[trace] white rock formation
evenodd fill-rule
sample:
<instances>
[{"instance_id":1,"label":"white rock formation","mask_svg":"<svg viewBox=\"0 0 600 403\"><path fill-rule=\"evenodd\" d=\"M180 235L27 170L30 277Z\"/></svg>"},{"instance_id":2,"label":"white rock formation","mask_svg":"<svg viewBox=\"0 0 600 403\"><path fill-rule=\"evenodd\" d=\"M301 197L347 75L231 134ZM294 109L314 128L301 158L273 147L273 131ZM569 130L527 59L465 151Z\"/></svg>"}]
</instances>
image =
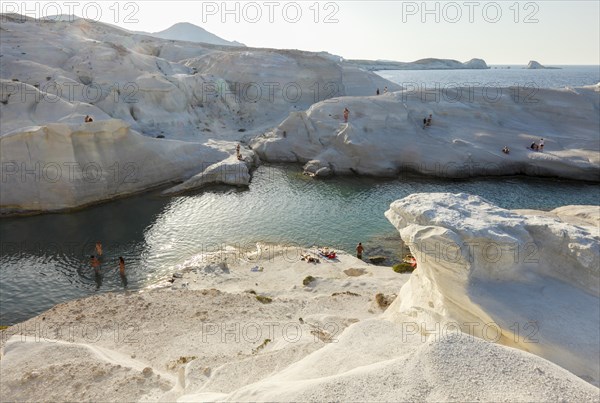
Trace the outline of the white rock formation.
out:
<instances>
[{"instance_id":1,"label":"white rock formation","mask_svg":"<svg viewBox=\"0 0 600 403\"><path fill-rule=\"evenodd\" d=\"M291 111L307 109L313 102L341 95L362 95L374 93L377 87L400 88L375 74L342 64L339 59L327 53L239 48L160 39L134 33L108 25L83 19L60 18L41 21L14 15L3 15L0 66L0 100L3 173L11 177L2 183L4 189L0 209L3 213L53 210L77 207L199 175L169 192L177 192L216 182L247 186L254 158L251 152L248 166L237 161L221 162L232 154L231 144L214 145L213 140L227 141L250 137L280 122ZM65 182L65 163L78 167L90 163L101 164L103 171L98 183L82 185L80 175ZM26 170L41 163L38 176L51 173L43 170L48 164L59 163L63 175L57 183L15 179ZM135 166L140 179L134 184L111 183L107 170L112 164ZM192 141L197 144L166 143L130 135L130 128L145 135ZM85 114L94 117L93 125L82 125ZM25 144L36 152L26 151ZM154 157L147 155L149 146ZM117 118L121 123L109 122Z\"/></svg>"},{"instance_id":2,"label":"white rock formation","mask_svg":"<svg viewBox=\"0 0 600 403\"><path fill-rule=\"evenodd\" d=\"M138 293L108 293L61 304L35 318L1 332L0 392L6 400L49 401L77 400L118 401L428 401L597 401L598 388L544 358L464 333L426 323L428 311L416 307L404 313L397 310L399 301L383 312L372 300L375 292L393 293L410 278L402 293L418 280L427 285L420 268L411 275L402 275L360 261L342 252L337 260L314 264L299 260L298 253L315 253L284 248L275 252L271 249L263 256L227 254L227 265L212 263L204 256L184 262L172 288ZM512 300L525 301L521 309L531 313L523 296L495 293L499 310ZM528 319L555 321L554 307L545 306ZM273 298L269 304L260 303L250 291ZM301 286L306 275L317 277L310 287ZM357 277L346 274L349 267L362 274ZM425 216L434 217L436 212L430 209ZM264 268L259 272L252 271L252 266ZM473 215L485 216L486 206L482 211ZM448 305L450 312L456 312L456 307Z\"/></svg>"},{"instance_id":3,"label":"white rock formation","mask_svg":"<svg viewBox=\"0 0 600 403\"><path fill-rule=\"evenodd\" d=\"M599 301L600 283L600 229L597 224L600 214L598 207L575 207L561 208L548 213L538 212L519 213L499 208L479 197L463 194L414 194L392 204L386 216L398 230L418 262L418 268L385 314L391 319L408 315L420 319L419 329L438 329L451 323L466 333L534 353L555 363L596 385L600 379L600 306Z\"/></svg>"},{"instance_id":4,"label":"white rock formation","mask_svg":"<svg viewBox=\"0 0 600 403\"><path fill-rule=\"evenodd\" d=\"M182 183L178 185L163 191L164 196L184 192L189 190L198 189L211 184L221 184L239 186L248 186L250 182L250 169L253 165L253 160L252 155L245 157L247 161L239 161L236 156L232 155L231 157L219 162L208 166L197 174Z\"/></svg>"},{"instance_id":5,"label":"white rock formation","mask_svg":"<svg viewBox=\"0 0 600 403\"><path fill-rule=\"evenodd\" d=\"M3 81L0 102L3 119L0 134L23 127L79 119L79 111L85 110L100 119L111 117L126 121L135 130L147 135L204 142L208 138L236 140L271 127L282 120L291 111L307 109L314 102L338 96L374 94L377 87L400 88L375 74L342 64L339 59L329 54L296 51L240 48L167 40L134 33L105 24L81 19L58 21L37 21L30 18L3 15L0 77ZM49 112L40 115L38 107Z\"/></svg>"},{"instance_id":6,"label":"white rock formation","mask_svg":"<svg viewBox=\"0 0 600 403\"><path fill-rule=\"evenodd\" d=\"M278 127L255 140L251 145L262 160L305 163L311 161L312 166L327 166L336 174L356 173L372 175L397 176L409 171L444 177L468 177L472 176L525 174L535 176L551 176L598 181L600 177L600 146L598 142L598 128L600 124L598 91L592 88L519 92L513 88L451 88L438 91L411 89L378 96L336 98L315 104L306 111L292 112ZM534 152L528 148L532 142L539 142L542 137L546 140L543 152ZM424 128L423 119L433 113L432 125ZM343 111L346 106L350 111L349 122L344 122ZM503 146L509 146L510 154L502 153Z\"/></svg>"},{"instance_id":7,"label":"white rock formation","mask_svg":"<svg viewBox=\"0 0 600 403\"><path fill-rule=\"evenodd\" d=\"M391 90L397 90L401 87L384 79L377 75L352 66L341 64L329 54L288 50L284 51L267 49L245 49L236 51L220 51L181 61L188 67L210 77L219 77L214 86L204 85L209 101L214 97L222 97L232 104L231 113L238 117L247 127L269 129L279 122L291 112L304 110L319 101L328 100L341 95L363 96L375 94L377 87L382 90L386 86Z\"/></svg>"},{"instance_id":8,"label":"white rock formation","mask_svg":"<svg viewBox=\"0 0 600 403\"><path fill-rule=\"evenodd\" d=\"M234 148L233 144L213 143L209 145L171 140L150 138L133 131L125 122L118 120L103 120L90 123L70 124L57 123L20 129L0 137L0 161L2 180L0 184L0 212L5 213L40 212L73 208L138 192L176 181L181 181L218 162L227 158L232 154L226 147Z\"/></svg>"}]
</instances>

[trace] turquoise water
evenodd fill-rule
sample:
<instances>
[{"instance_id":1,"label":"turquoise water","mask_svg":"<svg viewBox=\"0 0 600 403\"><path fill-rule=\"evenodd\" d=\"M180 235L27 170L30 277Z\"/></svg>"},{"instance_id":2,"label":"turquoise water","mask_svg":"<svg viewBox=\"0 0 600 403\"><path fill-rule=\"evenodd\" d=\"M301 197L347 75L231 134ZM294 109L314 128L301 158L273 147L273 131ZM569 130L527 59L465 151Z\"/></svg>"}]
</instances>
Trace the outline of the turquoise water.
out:
<instances>
[{"instance_id":1,"label":"turquoise water","mask_svg":"<svg viewBox=\"0 0 600 403\"><path fill-rule=\"evenodd\" d=\"M122 256L126 259L128 291L144 288L170 275L178 265L199 254L213 251L225 245L234 245L248 251L253 249L256 242L283 243L302 246L326 245L353 253L357 241L365 244L367 254L384 253L393 258L402 254L400 239L396 231L383 215L393 201L417 192L464 192L480 195L504 208L521 208L550 209L569 204L600 204L600 185L558 180L523 178L500 178L461 180L446 180L407 175L394 180L363 177L339 177L323 180L315 180L301 174L299 166L261 166L254 174L249 190L215 187L177 197L163 197L156 192L118 200L71 213L0 219L0 324L12 324L27 319L61 302L101 292L126 289L118 273L117 257ZM97 239L103 243L104 253L100 274L96 276L88 263Z\"/></svg>"}]
</instances>

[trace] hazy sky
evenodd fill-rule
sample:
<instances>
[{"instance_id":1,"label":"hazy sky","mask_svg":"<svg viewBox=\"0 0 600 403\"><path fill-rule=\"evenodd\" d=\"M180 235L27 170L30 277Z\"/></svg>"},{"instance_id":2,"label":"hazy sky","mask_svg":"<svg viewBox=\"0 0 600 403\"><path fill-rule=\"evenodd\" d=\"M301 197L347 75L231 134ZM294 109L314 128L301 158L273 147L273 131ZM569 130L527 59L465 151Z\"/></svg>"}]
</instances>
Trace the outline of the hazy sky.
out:
<instances>
[{"instance_id":1,"label":"hazy sky","mask_svg":"<svg viewBox=\"0 0 600 403\"><path fill-rule=\"evenodd\" d=\"M2 1L2 11L8 11L7 7L16 7L21 11L43 16L54 15L58 9L65 14L70 10L77 15L112 23L130 30L154 32L165 29L177 22L188 22L198 25L227 40L236 40L254 47L293 48L315 51L326 51L348 58L383 59L409 61L427 57L449 58L465 61L475 57L484 59L489 64L526 64L530 60L536 60L543 64L600 64L600 1L515 1L296 1L121 1L93 2L63 1L30 3Z\"/></svg>"}]
</instances>

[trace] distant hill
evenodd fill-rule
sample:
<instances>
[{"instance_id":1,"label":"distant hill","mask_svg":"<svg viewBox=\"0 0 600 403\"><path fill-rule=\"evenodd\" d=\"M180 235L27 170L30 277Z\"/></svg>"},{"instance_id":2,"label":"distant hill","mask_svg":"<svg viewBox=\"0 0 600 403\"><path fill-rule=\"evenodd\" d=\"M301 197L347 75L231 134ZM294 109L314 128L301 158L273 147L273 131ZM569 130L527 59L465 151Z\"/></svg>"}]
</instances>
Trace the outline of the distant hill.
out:
<instances>
[{"instance_id":1,"label":"distant hill","mask_svg":"<svg viewBox=\"0 0 600 403\"><path fill-rule=\"evenodd\" d=\"M372 61L368 60L347 60L346 62L350 64L356 65L364 69L372 71L383 70L439 70L462 69L487 69L489 68L484 60L480 59L472 59L464 63L450 59L444 59L428 58L410 62L401 62L381 60Z\"/></svg>"},{"instance_id":2,"label":"distant hill","mask_svg":"<svg viewBox=\"0 0 600 403\"><path fill-rule=\"evenodd\" d=\"M147 33L147 35L163 39L184 41L229 46L246 46L238 41L228 41L213 34L200 27L190 23L182 22L184 23L177 23L165 30L153 33Z\"/></svg>"}]
</instances>

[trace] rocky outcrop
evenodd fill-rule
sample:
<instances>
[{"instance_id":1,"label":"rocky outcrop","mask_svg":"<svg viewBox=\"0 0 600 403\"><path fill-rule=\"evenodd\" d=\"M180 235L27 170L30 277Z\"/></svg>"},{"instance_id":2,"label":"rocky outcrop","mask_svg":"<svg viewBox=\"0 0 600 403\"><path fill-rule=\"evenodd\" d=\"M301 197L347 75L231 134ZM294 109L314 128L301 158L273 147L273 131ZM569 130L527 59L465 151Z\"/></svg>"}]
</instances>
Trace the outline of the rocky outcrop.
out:
<instances>
[{"instance_id":1,"label":"rocky outcrop","mask_svg":"<svg viewBox=\"0 0 600 403\"><path fill-rule=\"evenodd\" d=\"M2 117L1 134L28 126L41 126L50 123L80 123L86 114L92 114L96 120L111 118L124 120L135 130L147 135L198 142L211 138L239 140L272 127L292 111L303 110L316 102L340 96L374 94L377 88L395 90L400 87L371 72L343 64L338 57L322 52L247 48L168 40L134 33L109 25L84 19L62 20L38 20L25 17L20 20L8 18L3 19L0 106ZM190 33L190 25L183 25L183 34ZM47 39L45 44L40 44L39 37Z\"/></svg>"},{"instance_id":2,"label":"rocky outcrop","mask_svg":"<svg viewBox=\"0 0 600 403\"><path fill-rule=\"evenodd\" d=\"M393 203L385 215L397 229L417 260L417 269L401 290L399 296L385 313L391 318L400 315L416 316L423 321L423 326L433 329L450 323L471 335L531 352L566 368L575 374L597 385L599 380L600 367L597 358L600 353L600 311L599 304L600 230L595 223L600 215L598 209L575 207L558 209L549 213L537 212L520 213L500 208L477 196L462 194L415 194ZM574 219L579 220L577 225L570 223Z\"/></svg>"},{"instance_id":3,"label":"rocky outcrop","mask_svg":"<svg viewBox=\"0 0 600 403\"><path fill-rule=\"evenodd\" d=\"M495 88L493 101L487 88L452 88L438 91L412 89L370 97L342 97L315 104L305 111L292 112L278 127L253 140L252 148L265 161L308 163L304 169L315 174L319 168L327 167L327 174L357 174L396 177L412 171L440 177L467 177L523 174L533 176L547 176L596 181L600 181L600 152L597 135L600 118L597 113L599 102L596 92L590 88L578 88L574 90L539 90L534 94L517 94L509 88ZM528 148L532 142L539 142L542 137L546 140L543 152L535 152ZM426 127L422 120L432 114L432 124ZM350 110L348 122L344 122L343 111L346 107ZM501 152L505 145L511 151L507 154Z\"/></svg>"},{"instance_id":4,"label":"rocky outcrop","mask_svg":"<svg viewBox=\"0 0 600 403\"><path fill-rule=\"evenodd\" d=\"M214 170L214 165L230 156L234 145L215 143L208 145L170 140L149 138L134 131L124 122L119 120L105 120L71 125L65 124L53 124L26 128L0 136L0 161L2 180L0 184L0 210L2 214L53 211L74 208L139 192L177 181L182 181L207 168ZM211 182L231 183L227 177L217 176ZM247 170L239 180L247 180ZM204 177L212 175L207 172Z\"/></svg>"},{"instance_id":5,"label":"rocky outcrop","mask_svg":"<svg viewBox=\"0 0 600 403\"><path fill-rule=\"evenodd\" d=\"M525 69L560 69L556 67L547 67L540 64L539 62L535 61L531 60L533 61L530 61Z\"/></svg>"},{"instance_id":6,"label":"rocky outcrop","mask_svg":"<svg viewBox=\"0 0 600 403\"><path fill-rule=\"evenodd\" d=\"M199 189L206 186L216 184L222 184L242 187L250 185L250 170L253 165L253 158L250 156L246 157L246 160L239 161L236 156L232 156L222 161L210 165L189 179L182 183L173 187L163 191L163 195L170 195L180 193L191 190Z\"/></svg>"}]
</instances>

